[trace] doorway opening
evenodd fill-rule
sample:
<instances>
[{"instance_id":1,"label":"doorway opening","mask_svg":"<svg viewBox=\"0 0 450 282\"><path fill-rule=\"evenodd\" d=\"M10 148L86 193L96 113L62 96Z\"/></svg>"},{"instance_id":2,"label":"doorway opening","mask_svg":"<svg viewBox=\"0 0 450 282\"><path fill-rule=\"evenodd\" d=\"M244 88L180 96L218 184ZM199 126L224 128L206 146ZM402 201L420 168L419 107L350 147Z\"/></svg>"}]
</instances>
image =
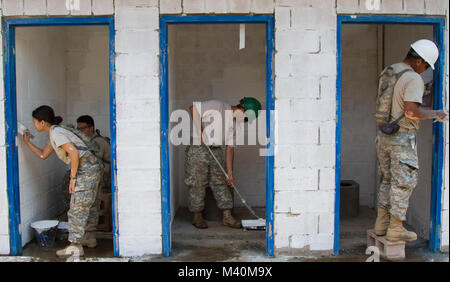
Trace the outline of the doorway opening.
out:
<instances>
[{"instance_id":1,"label":"doorway opening","mask_svg":"<svg viewBox=\"0 0 450 282\"><path fill-rule=\"evenodd\" d=\"M32 19L7 19L5 28L8 32L6 37L8 56L5 79L8 111L7 115L8 131L7 140L9 145L18 149L8 153L8 189L10 208L11 254L33 256L45 260L58 260L54 251L67 245L67 211L69 206L70 196L65 178L69 167L62 162L53 154L45 161L40 160L27 148L20 133L22 126L28 128L33 136L32 143L42 149L48 142L48 134L36 132L30 112L42 105L48 105L54 109L55 113L63 118L62 124L77 127L77 118L86 114L93 118L96 128L101 135L110 139L110 162L105 164L109 167L109 171L115 171L115 128L111 127L115 119L115 108L111 106L114 90L110 82L113 74L110 53L111 49L110 30L112 23L110 18L44 19L34 18ZM119 255L115 242L114 197L115 187L112 174L106 173L104 179L105 186L99 187L98 198L100 202L99 219L96 232L98 246L94 248L85 248L85 257L110 257ZM59 220L55 245L47 250L38 245L31 224L41 220Z\"/></svg>"},{"instance_id":2,"label":"doorway opening","mask_svg":"<svg viewBox=\"0 0 450 282\"><path fill-rule=\"evenodd\" d=\"M268 34L272 34L272 18L263 16L233 17L206 16L202 17L162 17L162 69L163 74L162 97L162 127L167 128L162 130L162 143L167 145L167 151L162 151L163 175L163 250L165 256L169 256L172 251L188 260L191 256L194 260L200 257L210 260L225 260L236 252L244 250L259 253L266 251L267 255L273 255L273 233L267 236L268 231L248 231L222 226L222 213L218 209L210 187L206 188L204 216L209 227L205 229L197 229L191 224L192 214L188 209L188 188L185 183L185 153L187 145L174 145L168 138L172 129L178 124L178 120L165 123L164 115L179 110L188 112L193 103L211 100L219 100L231 106L238 105L241 98L248 97L255 97L261 102L263 110L269 111L274 108L271 95L273 82L271 67L273 44ZM242 127L245 145L236 145L234 151L233 174L236 186L249 205L253 207L259 217L266 218L266 227L273 228L273 223L267 226L267 220L273 220L273 157L260 154L270 144L252 144L247 141L250 129L248 124ZM234 207L232 213L237 220L254 218L241 201L235 192L233 198ZM256 136L271 136L266 128L272 118L265 112L261 112L257 122L253 122L257 131ZM263 121L263 126L255 125ZM170 25L171 21L178 24Z\"/></svg>"},{"instance_id":3,"label":"doorway opening","mask_svg":"<svg viewBox=\"0 0 450 282\"><path fill-rule=\"evenodd\" d=\"M385 67L403 61L412 43L420 39L427 39L435 41L441 50L442 58L444 53L438 30L437 23L430 24L431 19L424 19L410 22L392 19L366 17L362 19L357 18L351 20L345 16L340 16L341 25L338 40L340 48L340 75L338 79L339 121L337 139L338 146L337 181L340 185L337 214L338 246L342 249L364 252L366 247L366 231L374 227L376 216L378 187L380 182L380 174L377 161L375 142L377 128L374 120L376 96L378 85L378 76ZM436 210L443 180L437 181L442 173L442 164L435 154L442 144L442 126L431 121L421 121L417 136L417 148L420 168L418 183L410 198L405 227L417 233L419 240L407 244L407 248L421 248L429 246L436 250L436 236L439 236L435 226L440 224L440 207ZM421 75L426 85L422 105L435 109L442 108L441 94L442 84L441 72L443 59L437 63L434 73L431 68Z\"/></svg>"}]
</instances>

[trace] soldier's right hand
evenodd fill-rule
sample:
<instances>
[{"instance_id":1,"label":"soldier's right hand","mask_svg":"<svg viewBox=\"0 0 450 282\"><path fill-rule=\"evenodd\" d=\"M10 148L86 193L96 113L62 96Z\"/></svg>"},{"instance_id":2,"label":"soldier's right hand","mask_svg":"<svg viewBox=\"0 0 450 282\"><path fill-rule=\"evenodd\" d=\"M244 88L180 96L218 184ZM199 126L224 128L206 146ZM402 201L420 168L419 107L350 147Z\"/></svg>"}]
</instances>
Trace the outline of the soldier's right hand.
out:
<instances>
[{"instance_id":1,"label":"soldier's right hand","mask_svg":"<svg viewBox=\"0 0 450 282\"><path fill-rule=\"evenodd\" d=\"M31 134L29 130L25 130L23 134L23 139L25 143L26 143L30 142L30 138Z\"/></svg>"},{"instance_id":2,"label":"soldier's right hand","mask_svg":"<svg viewBox=\"0 0 450 282\"><path fill-rule=\"evenodd\" d=\"M209 145L209 140L207 134L204 132L202 132L202 144L205 145Z\"/></svg>"},{"instance_id":3,"label":"soldier's right hand","mask_svg":"<svg viewBox=\"0 0 450 282\"><path fill-rule=\"evenodd\" d=\"M437 110L437 117L436 119L441 122L445 122L449 120L449 113L447 111L443 110L439 110L438 112Z\"/></svg>"}]
</instances>

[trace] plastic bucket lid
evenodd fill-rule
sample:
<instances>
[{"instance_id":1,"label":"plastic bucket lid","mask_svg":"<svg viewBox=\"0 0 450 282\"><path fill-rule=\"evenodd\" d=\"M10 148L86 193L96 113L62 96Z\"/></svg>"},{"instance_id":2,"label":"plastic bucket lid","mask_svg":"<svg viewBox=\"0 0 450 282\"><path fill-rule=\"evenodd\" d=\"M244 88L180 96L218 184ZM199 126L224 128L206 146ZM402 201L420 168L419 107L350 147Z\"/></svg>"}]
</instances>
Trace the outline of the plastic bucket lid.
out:
<instances>
[{"instance_id":1,"label":"plastic bucket lid","mask_svg":"<svg viewBox=\"0 0 450 282\"><path fill-rule=\"evenodd\" d=\"M43 232L41 231L46 231L52 228L55 228L59 223L59 221L55 220L44 220L40 221L32 222L31 227L34 229L39 233Z\"/></svg>"}]
</instances>

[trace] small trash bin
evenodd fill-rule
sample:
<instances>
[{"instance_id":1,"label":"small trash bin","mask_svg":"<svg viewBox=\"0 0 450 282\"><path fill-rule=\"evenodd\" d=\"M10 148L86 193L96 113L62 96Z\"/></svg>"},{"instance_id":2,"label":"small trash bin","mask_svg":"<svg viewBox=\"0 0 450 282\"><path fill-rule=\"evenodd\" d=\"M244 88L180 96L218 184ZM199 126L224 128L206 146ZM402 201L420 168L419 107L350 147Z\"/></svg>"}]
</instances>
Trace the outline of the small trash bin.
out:
<instances>
[{"instance_id":1,"label":"small trash bin","mask_svg":"<svg viewBox=\"0 0 450 282\"><path fill-rule=\"evenodd\" d=\"M340 214L342 218L349 218L358 216L359 212L359 184L353 180L342 180L340 184Z\"/></svg>"},{"instance_id":2,"label":"small trash bin","mask_svg":"<svg viewBox=\"0 0 450 282\"><path fill-rule=\"evenodd\" d=\"M40 221L32 222L31 227L33 230L39 246L44 247L50 247L54 245L59 221L55 220L44 220Z\"/></svg>"}]
</instances>

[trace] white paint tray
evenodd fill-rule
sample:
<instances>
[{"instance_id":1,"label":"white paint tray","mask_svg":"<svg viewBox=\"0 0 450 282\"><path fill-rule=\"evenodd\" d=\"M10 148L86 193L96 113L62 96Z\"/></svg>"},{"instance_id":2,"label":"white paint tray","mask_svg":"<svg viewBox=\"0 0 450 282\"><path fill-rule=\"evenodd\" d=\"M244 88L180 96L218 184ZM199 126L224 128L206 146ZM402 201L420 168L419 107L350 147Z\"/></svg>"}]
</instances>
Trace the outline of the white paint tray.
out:
<instances>
[{"instance_id":1,"label":"white paint tray","mask_svg":"<svg viewBox=\"0 0 450 282\"><path fill-rule=\"evenodd\" d=\"M266 226L266 224L265 220L261 219L257 219L255 220L242 220L241 222L244 230L265 230Z\"/></svg>"}]
</instances>

